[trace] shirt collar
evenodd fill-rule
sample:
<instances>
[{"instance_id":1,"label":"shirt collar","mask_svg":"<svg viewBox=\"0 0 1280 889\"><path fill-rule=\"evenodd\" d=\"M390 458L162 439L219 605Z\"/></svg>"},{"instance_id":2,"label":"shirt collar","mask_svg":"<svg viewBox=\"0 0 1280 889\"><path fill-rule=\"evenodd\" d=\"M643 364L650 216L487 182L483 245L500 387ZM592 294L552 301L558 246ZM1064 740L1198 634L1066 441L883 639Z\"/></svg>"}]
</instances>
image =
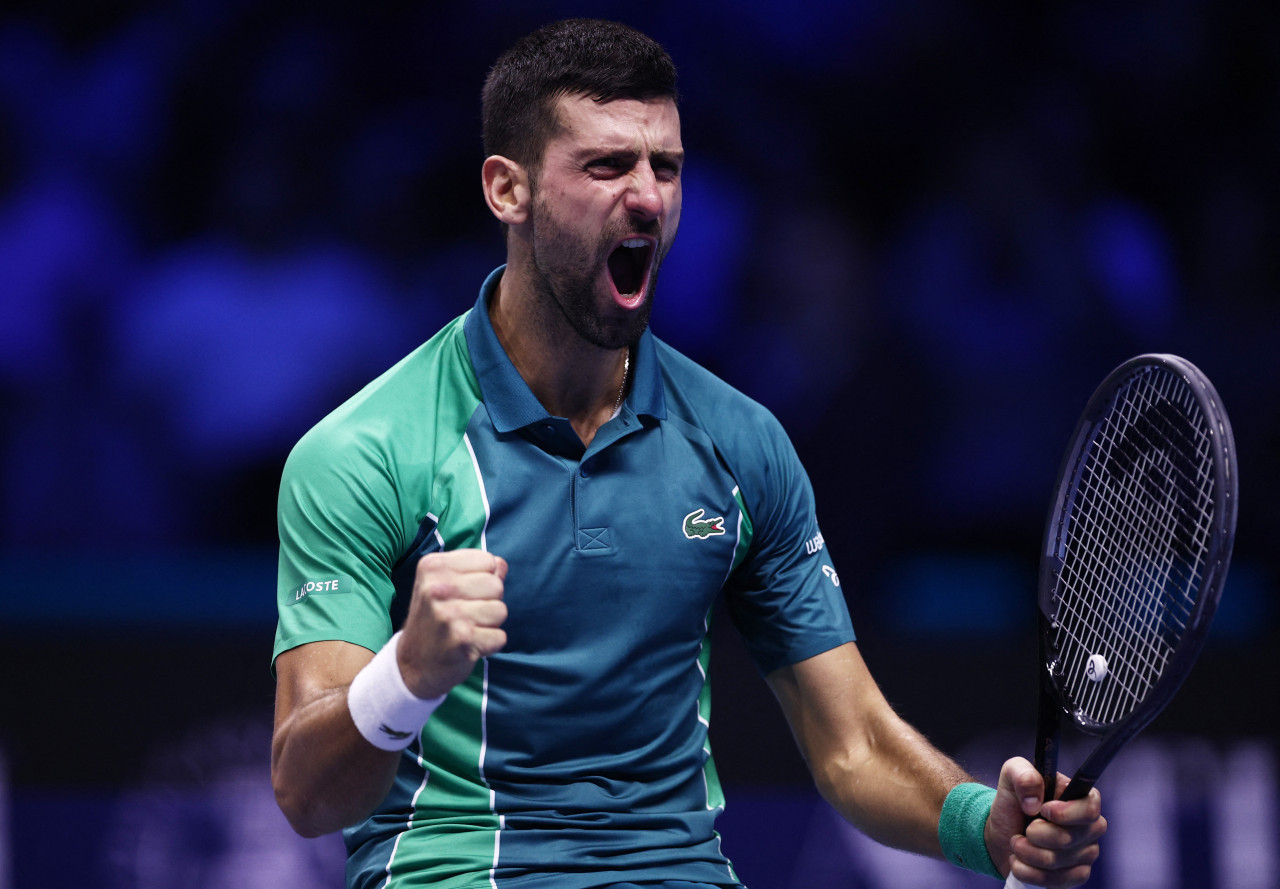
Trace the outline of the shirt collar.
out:
<instances>
[{"instance_id":1,"label":"shirt collar","mask_svg":"<svg viewBox=\"0 0 1280 889\"><path fill-rule=\"evenodd\" d=\"M498 433L508 433L545 420L550 416L514 367L493 330L487 307L505 268L501 266L489 274L482 286L475 305L464 322L465 335L472 364L479 382L486 409ZM622 409L624 414L629 411L661 420L666 417L662 380L654 337L646 328L633 352L630 389Z\"/></svg>"}]
</instances>

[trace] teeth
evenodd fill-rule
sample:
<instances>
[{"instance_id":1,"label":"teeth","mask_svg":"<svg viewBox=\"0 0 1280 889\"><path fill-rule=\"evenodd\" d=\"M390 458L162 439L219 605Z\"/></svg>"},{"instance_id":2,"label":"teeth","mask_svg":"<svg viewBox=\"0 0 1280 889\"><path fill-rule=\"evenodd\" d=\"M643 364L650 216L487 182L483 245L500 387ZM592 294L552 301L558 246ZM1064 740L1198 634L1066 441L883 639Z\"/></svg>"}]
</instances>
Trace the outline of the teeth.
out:
<instances>
[{"instance_id":1,"label":"teeth","mask_svg":"<svg viewBox=\"0 0 1280 889\"><path fill-rule=\"evenodd\" d=\"M649 246L647 240L640 238L630 238L632 239L627 239L622 242L622 247L633 248L641 248Z\"/></svg>"}]
</instances>

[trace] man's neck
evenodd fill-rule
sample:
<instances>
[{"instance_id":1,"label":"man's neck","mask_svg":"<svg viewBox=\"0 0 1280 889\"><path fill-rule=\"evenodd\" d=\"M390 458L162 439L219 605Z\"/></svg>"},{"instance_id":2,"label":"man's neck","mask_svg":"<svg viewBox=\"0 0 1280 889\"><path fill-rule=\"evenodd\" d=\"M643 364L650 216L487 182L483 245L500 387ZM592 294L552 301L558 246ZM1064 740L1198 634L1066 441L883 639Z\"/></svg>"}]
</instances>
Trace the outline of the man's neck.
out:
<instances>
[{"instance_id":1,"label":"man's neck","mask_svg":"<svg viewBox=\"0 0 1280 889\"><path fill-rule=\"evenodd\" d=\"M556 308L547 306L527 289L531 286L508 267L489 302L488 311L495 334L516 369L542 405L552 416L566 417L585 445L589 445L598 429L614 415L625 385L627 349L604 349L584 340Z\"/></svg>"}]
</instances>

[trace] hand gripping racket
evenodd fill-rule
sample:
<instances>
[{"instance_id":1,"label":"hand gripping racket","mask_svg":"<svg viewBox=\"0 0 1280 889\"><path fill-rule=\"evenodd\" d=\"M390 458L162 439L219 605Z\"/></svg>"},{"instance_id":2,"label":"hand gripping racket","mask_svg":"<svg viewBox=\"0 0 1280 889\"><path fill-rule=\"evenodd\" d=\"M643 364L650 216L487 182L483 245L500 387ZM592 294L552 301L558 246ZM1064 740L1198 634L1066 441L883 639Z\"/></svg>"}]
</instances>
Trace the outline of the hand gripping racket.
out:
<instances>
[{"instance_id":1,"label":"hand gripping racket","mask_svg":"<svg viewBox=\"0 0 1280 889\"><path fill-rule=\"evenodd\" d=\"M1113 757L1167 705L1189 672L1202 647L1226 577L1236 525L1237 470L1231 426L1214 387L1196 367L1178 356L1149 354L1134 357L1113 371L1093 394L1078 425L1060 471L1056 496L1048 517L1038 585L1040 673L1035 762L1051 794L1056 785L1060 722L1064 713L1079 730L1099 739L1060 797L1067 800L1085 797ZM1011 874L1005 889L1025 886Z\"/></svg>"}]
</instances>

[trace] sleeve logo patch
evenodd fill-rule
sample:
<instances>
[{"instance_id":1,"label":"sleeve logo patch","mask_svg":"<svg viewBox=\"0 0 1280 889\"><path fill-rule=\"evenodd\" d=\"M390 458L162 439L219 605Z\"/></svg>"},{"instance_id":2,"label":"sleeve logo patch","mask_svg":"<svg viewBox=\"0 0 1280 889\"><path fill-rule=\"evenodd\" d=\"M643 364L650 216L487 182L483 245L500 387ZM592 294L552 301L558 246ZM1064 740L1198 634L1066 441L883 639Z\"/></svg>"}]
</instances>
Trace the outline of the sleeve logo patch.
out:
<instances>
[{"instance_id":1,"label":"sleeve logo patch","mask_svg":"<svg viewBox=\"0 0 1280 889\"><path fill-rule=\"evenodd\" d=\"M313 595L326 594L351 593L353 587L353 581L348 575L314 581L307 581L292 591L288 604L294 605L304 601Z\"/></svg>"},{"instance_id":2,"label":"sleeve logo patch","mask_svg":"<svg viewBox=\"0 0 1280 889\"><path fill-rule=\"evenodd\" d=\"M683 520L683 533L689 539L705 539L710 536L725 535L724 517L717 517L703 520L704 510L700 508L688 514Z\"/></svg>"}]
</instances>

